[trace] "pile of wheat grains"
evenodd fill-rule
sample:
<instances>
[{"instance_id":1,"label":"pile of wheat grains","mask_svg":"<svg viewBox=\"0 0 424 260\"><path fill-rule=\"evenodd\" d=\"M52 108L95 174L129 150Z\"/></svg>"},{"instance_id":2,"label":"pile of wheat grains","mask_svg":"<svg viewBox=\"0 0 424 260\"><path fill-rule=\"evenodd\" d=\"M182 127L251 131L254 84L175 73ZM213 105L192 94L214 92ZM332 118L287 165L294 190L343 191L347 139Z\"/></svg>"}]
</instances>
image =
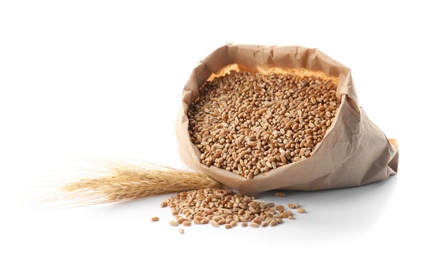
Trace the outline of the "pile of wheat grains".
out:
<instances>
[{"instance_id":1,"label":"pile of wheat grains","mask_svg":"<svg viewBox=\"0 0 424 260\"><path fill-rule=\"evenodd\" d=\"M200 88L200 97L190 104L187 112L191 142L200 150L200 162L207 166L214 166L250 179L259 174L284 165L310 157L315 147L323 138L327 130L332 123L340 103L336 96L337 85L333 80L314 75L306 75L300 76L293 73L263 73L241 72L233 71L209 80Z\"/></svg>"},{"instance_id":2,"label":"pile of wheat grains","mask_svg":"<svg viewBox=\"0 0 424 260\"><path fill-rule=\"evenodd\" d=\"M167 198L161 203L161 207L170 207L172 214L176 219L170 221L171 226L179 226L179 233L184 233L183 226L190 226L193 224L210 224L215 227L224 226L228 229L235 227L239 224L243 227L263 227L274 226L283 223L283 219L287 219L294 220L294 212L291 210L295 208L298 213L306 213L306 210L297 203L289 203L286 207L280 204L276 205L272 202L268 203L257 199L252 195L236 192L232 190L224 189L206 188L182 192ZM286 195L281 192L276 192L276 197L282 197ZM157 221L160 219L153 216L152 221Z\"/></svg>"}]
</instances>

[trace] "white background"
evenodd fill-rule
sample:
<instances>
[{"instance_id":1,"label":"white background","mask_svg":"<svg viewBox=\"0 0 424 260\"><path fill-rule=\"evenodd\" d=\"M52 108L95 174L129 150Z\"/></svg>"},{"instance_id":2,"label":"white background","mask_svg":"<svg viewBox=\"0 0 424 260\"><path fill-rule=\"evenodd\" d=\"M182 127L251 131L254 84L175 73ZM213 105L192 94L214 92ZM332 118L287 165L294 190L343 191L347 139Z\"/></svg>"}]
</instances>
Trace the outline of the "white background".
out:
<instances>
[{"instance_id":1,"label":"white background","mask_svg":"<svg viewBox=\"0 0 424 260\"><path fill-rule=\"evenodd\" d=\"M421 167L423 142L422 131L423 46L422 33L423 15L418 1L209 1L0 1L0 165L1 219L0 223L1 259L198 259L206 258L251 259L255 257L303 259L315 257L330 259L423 259L422 245L423 227L421 198L424 179ZM229 230L207 226L192 226L182 235L167 223L172 218L168 208L163 209L158 205L166 196L148 198L129 203L49 210L29 210L31 199L45 196L43 187L48 183L60 184L69 177L69 170L84 165L91 156L119 157L145 160L172 167L188 169L179 159L174 127L182 89L195 65L217 48L228 43L279 45L299 45L318 49L351 69L360 103L371 119L391 138L397 139L400 149L399 174L379 183L358 188L315 192L287 192L287 198L277 199L271 193L259 194L261 199L278 203L299 202L310 212L275 228L256 229L239 227ZM154 224L149 220L155 214L162 219Z\"/></svg>"}]
</instances>

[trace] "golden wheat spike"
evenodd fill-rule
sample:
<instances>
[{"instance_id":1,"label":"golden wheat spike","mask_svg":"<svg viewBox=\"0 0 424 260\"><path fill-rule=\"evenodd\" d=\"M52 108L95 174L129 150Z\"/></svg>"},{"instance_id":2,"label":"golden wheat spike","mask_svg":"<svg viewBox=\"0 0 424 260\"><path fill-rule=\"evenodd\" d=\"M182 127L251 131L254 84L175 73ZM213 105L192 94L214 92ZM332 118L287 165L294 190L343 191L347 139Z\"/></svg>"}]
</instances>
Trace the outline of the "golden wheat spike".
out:
<instances>
[{"instance_id":1,"label":"golden wheat spike","mask_svg":"<svg viewBox=\"0 0 424 260\"><path fill-rule=\"evenodd\" d=\"M93 195L102 202L112 202L127 199L137 199L150 196L206 188L221 188L224 186L205 174L193 172L162 166L147 162L129 163L118 163L110 162L107 164L110 174L104 176L85 178L75 181L63 186L63 191L74 198L80 197L81 199L93 197Z\"/></svg>"}]
</instances>

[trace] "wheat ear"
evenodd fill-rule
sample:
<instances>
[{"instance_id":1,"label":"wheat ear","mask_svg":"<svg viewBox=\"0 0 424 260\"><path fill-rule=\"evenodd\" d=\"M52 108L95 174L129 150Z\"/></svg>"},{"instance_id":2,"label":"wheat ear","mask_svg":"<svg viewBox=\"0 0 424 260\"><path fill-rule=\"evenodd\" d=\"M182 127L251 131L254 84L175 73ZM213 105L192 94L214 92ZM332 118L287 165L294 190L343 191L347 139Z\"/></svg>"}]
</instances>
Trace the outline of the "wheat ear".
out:
<instances>
[{"instance_id":1,"label":"wheat ear","mask_svg":"<svg viewBox=\"0 0 424 260\"><path fill-rule=\"evenodd\" d=\"M111 202L128 199L137 199L150 196L206 188L223 188L223 185L205 174L193 172L162 166L147 162L140 162L136 163L123 163L119 164L113 163L109 165L110 174L104 176L88 178L84 178L77 181L71 182L63 187L63 190L71 196L83 198L95 197L101 201L106 202Z\"/></svg>"}]
</instances>

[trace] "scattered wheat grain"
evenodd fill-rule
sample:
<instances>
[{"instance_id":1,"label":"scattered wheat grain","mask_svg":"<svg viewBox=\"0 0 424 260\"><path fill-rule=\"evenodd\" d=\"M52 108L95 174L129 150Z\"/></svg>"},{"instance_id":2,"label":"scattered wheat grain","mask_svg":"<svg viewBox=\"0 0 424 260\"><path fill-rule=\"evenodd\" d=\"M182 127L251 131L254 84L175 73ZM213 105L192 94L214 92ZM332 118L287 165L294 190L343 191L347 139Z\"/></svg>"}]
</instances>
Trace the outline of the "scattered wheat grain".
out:
<instances>
[{"instance_id":1,"label":"scattered wheat grain","mask_svg":"<svg viewBox=\"0 0 424 260\"><path fill-rule=\"evenodd\" d=\"M303 208L298 208L297 211L299 213L306 213L306 210Z\"/></svg>"}]
</instances>

